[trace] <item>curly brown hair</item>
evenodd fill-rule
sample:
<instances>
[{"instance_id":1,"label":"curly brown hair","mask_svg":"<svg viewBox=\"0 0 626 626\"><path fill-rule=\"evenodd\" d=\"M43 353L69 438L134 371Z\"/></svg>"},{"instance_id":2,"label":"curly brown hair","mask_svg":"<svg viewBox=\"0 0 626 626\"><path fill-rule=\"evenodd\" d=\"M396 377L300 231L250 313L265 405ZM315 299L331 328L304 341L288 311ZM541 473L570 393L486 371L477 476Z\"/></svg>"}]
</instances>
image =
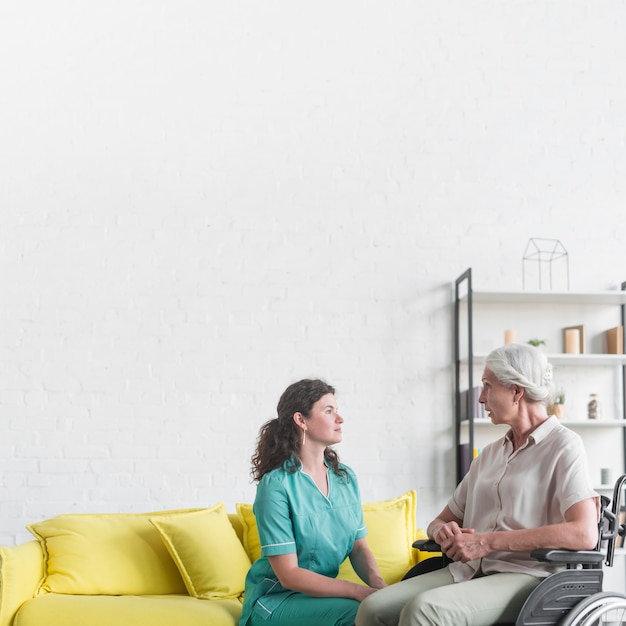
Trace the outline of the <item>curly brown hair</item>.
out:
<instances>
[{"instance_id":1,"label":"curly brown hair","mask_svg":"<svg viewBox=\"0 0 626 626\"><path fill-rule=\"evenodd\" d=\"M335 389L323 380L317 379L304 379L290 385L282 394L277 405L277 417L266 422L261 428L258 436L256 450L252 457L252 465L251 476L256 481L260 481L263 476L269 472L282 466L287 461L294 460L288 466L288 471L293 472L297 471L300 465L297 457L302 445L302 431L294 422L293 415L299 411L307 420L314 404L325 395L335 393ZM327 447L324 452L324 458L337 475L347 478L349 473L340 464L339 457L334 449Z\"/></svg>"}]
</instances>

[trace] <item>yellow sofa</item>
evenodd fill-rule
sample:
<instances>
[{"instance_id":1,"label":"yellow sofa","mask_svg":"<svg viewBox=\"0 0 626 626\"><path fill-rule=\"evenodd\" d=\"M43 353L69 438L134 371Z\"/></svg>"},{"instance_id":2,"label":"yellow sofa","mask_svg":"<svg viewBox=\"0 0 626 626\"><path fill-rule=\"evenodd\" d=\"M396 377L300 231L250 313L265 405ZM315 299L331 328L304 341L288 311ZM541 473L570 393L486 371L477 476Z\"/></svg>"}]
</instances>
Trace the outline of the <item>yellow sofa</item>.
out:
<instances>
[{"instance_id":1,"label":"yellow sofa","mask_svg":"<svg viewBox=\"0 0 626 626\"><path fill-rule=\"evenodd\" d=\"M0 547L0 626L186 626L236 626L240 615L245 576L250 564L260 553L258 534L251 504L238 504L236 513L228 513L222 503L210 508L134 514L67 514L27 526L36 539L13 547ZM398 498L363 504L369 543L378 560L382 575L389 584L394 582L423 557L411 545L414 540L426 537L415 525L416 493L410 490ZM347 560L340 568L339 577L359 581Z\"/></svg>"}]
</instances>

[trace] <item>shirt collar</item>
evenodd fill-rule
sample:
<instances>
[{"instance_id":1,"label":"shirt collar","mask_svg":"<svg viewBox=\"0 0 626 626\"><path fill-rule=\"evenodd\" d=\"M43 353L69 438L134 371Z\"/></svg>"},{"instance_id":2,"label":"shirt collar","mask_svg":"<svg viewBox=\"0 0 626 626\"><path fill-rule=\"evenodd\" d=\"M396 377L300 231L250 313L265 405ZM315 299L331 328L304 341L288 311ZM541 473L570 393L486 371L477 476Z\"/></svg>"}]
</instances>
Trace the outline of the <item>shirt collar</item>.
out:
<instances>
[{"instance_id":1,"label":"shirt collar","mask_svg":"<svg viewBox=\"0 0 626 626\"><path fill-rule=\"evenodd\" d=\"M300 459L294 452L290 458L283 462L282 468L287 471L295 467L297 472L302 472L302 464ZM323 460L325 466L328 468L329 466L328 462L325 457Z\"/></svg>"},{"instance_id":2,"label":"shirt collar","mask_svg":"<svg viewBox=\"0 0 626 626\"><path fill-rule=\"evenodd\" d=\"M528 440L534 442L532 443L537 444L544 440L549 434L559 426L560 422L556 416L552 415L545 420L530 433ZM505 440L512 441L512 430L509 430L505 436Z\"/></svg>"}]
</instances>

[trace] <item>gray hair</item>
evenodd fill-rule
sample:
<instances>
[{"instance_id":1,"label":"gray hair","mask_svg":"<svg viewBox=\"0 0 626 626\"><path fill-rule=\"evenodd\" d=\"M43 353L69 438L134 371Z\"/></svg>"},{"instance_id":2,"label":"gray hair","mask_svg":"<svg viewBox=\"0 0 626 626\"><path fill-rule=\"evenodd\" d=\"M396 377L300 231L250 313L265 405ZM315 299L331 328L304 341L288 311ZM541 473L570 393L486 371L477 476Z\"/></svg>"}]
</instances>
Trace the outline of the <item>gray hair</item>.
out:
<instances>
[{"instance_id":1,"label":"gray hair","mask_svg":"<svg viewBox=\"0 0 626 626\"><path fill-rule=\"evenodd\" d=\"M507 344L489 353L484 366L489 369L501 383L507 387L514 385L524 388L526 397L531 401L542 402L548 404L554 399L554 386L552 380L552 367L543 351L533 346L524 344Z\"/></svg>"}]
</instances>

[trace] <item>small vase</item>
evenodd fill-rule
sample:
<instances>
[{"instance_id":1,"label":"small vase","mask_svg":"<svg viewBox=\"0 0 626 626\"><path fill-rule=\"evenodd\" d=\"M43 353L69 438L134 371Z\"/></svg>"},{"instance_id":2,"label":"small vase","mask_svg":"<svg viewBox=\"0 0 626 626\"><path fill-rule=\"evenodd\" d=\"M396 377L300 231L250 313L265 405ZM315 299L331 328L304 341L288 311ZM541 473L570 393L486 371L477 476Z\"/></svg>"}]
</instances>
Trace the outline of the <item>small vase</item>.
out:
<instances>
[{"instance_id":1,"label":"small vase","mask_svg":"<svg viewBox=\"0 0 626 626\"><path fill-rule=\"evenodd\" d=\"M592 393L590 396L590 400L588 404L588 419L593 420L597 420L601 419L601 406L596 393Z\"/></svg>"}]
</instances>

